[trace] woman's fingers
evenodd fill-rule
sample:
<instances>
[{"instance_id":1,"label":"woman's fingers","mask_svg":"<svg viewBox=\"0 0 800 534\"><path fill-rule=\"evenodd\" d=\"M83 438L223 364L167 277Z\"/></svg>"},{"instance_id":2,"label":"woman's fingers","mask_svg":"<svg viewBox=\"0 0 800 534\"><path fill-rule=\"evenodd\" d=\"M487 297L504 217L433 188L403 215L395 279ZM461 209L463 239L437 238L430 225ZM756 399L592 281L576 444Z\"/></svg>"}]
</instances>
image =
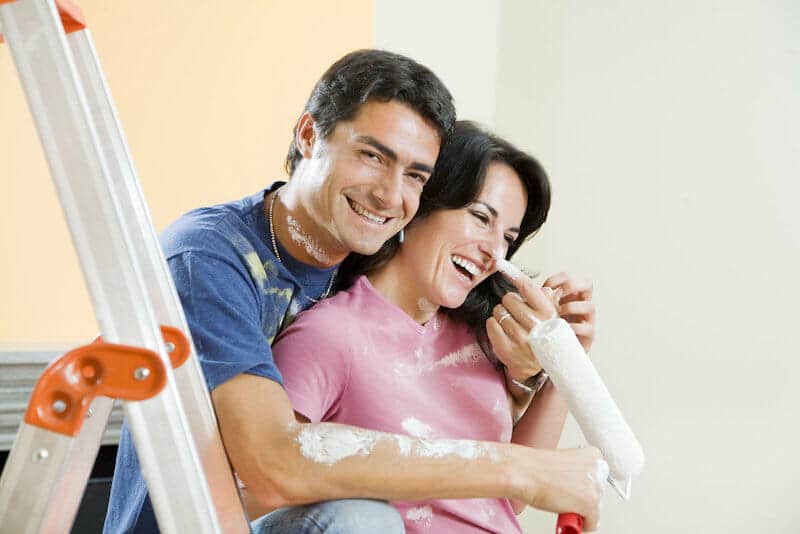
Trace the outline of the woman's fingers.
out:
<instances>
[{"instance_id":1,"label":"woman's fingers","mask_svg":"<svg viewBox=\"0 0 800 534\"><path fill-rule=\"evenodd\" d=\"M533 321L521 311L512 312L503 304L498 304L493 311L493 317L504 333L513 341L517 343L524 341L530 328L526 327L526 324ZM517 298L513 298L514 304L521 303Z\"/></svg>"},{"instance_id":2,"label":"woman's fingers","mask_svg":"<svg viewBox=\"0 0 800 534\"><path fill-rule=\"evenodd\" d=\"M524 332L526 336L538 323L546 320L557 314L551 301L545 299L542 307L531 306L518 295L514 293L507 293L501 300L502 306L508 311Z\"/></svg>"},{"instance_id":3,"label":"woman's fingers","mask_svg":"<svg viewBox=\"0 0 800 534\"><path fill-rule=\"evenodd\" d=\"M549 318L554 310L553 305L552 296L546 295L543 289L537 286L533 279L527 276L507 277L517 289L523 300L529 304L532 309L545 312L545 319ZM549 290L554 290L556 287L550 287ZM513 295L513 292L506 295Z\"/></svg>"}]
</instances>

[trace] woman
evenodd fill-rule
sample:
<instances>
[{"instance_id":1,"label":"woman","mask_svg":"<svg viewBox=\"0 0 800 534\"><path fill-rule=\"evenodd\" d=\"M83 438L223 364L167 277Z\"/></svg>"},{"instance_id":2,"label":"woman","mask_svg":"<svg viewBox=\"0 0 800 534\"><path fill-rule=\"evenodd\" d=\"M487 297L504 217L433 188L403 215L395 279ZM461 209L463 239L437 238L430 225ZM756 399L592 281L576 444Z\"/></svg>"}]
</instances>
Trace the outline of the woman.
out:
<instances>
[{"instance_id":1,"label":"woman","mask_svg":"<svg viewBox=\"0 0 800 534\"><path fill-rule=\"evenodd\" d=\"M560 274L546 283L551 289L539 290L528 278L514 280L525 301L517 293L505 293L512 287L496 270L497 260L510 257L545 221L550 201L549 180L536 160L470 123L460 122L440 154L435 170L423 192L418 213L404 232L371 257L351 257L341 266L342 284L348 288L303 314L279 338L272 350L296 413L313 422L331 421L424 438L449 438L508 442L512 437L514 417L525 409L541 377L539 365L524 340L535 319L547 319L560 311L572 323L585 344L591 343L593 316L586 300L591 297L589 288ZM407 531L460 532L469 531L520 532L511 503L503 498L392 502L403 516ZM546 386L520 425L524 435L514 437L516 442L542 447L555 447L567 412L551 386ZM548 297L558 287L565 304L558 310ZM442 454L432 443L428 455Z\"/></svg>"}]
</instances>

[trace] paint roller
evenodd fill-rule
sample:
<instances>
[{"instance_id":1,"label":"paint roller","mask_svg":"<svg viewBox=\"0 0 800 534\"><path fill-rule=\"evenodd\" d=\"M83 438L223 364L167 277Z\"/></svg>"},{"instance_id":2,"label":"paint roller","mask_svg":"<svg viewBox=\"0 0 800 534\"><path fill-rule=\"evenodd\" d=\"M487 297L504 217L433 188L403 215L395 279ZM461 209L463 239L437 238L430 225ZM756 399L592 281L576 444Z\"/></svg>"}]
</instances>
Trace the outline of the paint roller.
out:
<instances>
[{"instance_id":1,"label":"paint roller","mask_svg":"<svg viewBox=\"0 0 800 534\"><path fill-rule=\"evenodd\" d=\"M644 463L644 456L642 448L568 323L560 318L553 318L536 324L529 334L528 341L540 364L550 377L582 431L587 442L600 450L609 467L609 483L625 499L629 498L632 478L640 473ZM556 530L556 534L581 534L583 518L576 514L560 514Z\"/></svg>"},{"instance_id":2,"label":"paint roller","mask_svg":"<svg viewBox=\"0 0 800 534\"><path fill-rule=\"evenodd\" d=\"M600 450L609 467L608 482L623 499L629 499L632 478L640 473L644 463L643 450L577 338L573 330L565 320L555 317L545 321L537 321L527 340L542 367L547 373L564 400L588 442ZM584 519L578 514L568 513L559 515L555 534L580 534ZM515 266L496 253L497 269L510 278L517 279L526 276Z\"/></svg>"}]
</instances>

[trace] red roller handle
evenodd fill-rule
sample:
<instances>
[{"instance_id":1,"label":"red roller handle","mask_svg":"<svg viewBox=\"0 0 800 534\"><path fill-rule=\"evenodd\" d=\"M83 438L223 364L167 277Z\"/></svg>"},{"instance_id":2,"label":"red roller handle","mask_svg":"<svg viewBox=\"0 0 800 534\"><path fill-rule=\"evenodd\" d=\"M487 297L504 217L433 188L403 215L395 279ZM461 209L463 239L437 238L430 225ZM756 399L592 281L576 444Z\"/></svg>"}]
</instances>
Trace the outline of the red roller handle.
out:
<instances>
[{"instance_id":1,"label":"red roller handle","mask_svg":"<svg viewBox=\"0 0 800 534\"><path fill-rule=\"evenodd\" d=\"M581 515L574 513L563 513L558 516L556 528L556 534L581 534L584 519Z\"/></svg>"}]
</instances>

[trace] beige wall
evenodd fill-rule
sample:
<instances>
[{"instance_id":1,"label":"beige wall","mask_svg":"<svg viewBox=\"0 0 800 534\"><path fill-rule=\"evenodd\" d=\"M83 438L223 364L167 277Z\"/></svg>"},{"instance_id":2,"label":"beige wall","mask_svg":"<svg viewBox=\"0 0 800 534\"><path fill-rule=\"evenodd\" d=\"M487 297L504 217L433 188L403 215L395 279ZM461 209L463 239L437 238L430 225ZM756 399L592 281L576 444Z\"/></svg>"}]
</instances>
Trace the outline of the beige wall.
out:
<instances>
[{"instance_id":1,"label":"beige wall","mask_svg":"<svg viewBox=\"0 0 800 534\"><path fill-rule=\"evenodd\" d=\"M315 81L331 62L348 51L372 45L372 2L368 0L293 2L270 1L200 2L112 2L85 0L80 2L88 21L157 227L161 229L185 210L246 195L283 176L282 164L291 136L291 127ZM0 47L0 289L0 349L48 345L63 346L81 342L95 333L96 325L60 209L7 46Z\"/></svg>"}]
</instances>

